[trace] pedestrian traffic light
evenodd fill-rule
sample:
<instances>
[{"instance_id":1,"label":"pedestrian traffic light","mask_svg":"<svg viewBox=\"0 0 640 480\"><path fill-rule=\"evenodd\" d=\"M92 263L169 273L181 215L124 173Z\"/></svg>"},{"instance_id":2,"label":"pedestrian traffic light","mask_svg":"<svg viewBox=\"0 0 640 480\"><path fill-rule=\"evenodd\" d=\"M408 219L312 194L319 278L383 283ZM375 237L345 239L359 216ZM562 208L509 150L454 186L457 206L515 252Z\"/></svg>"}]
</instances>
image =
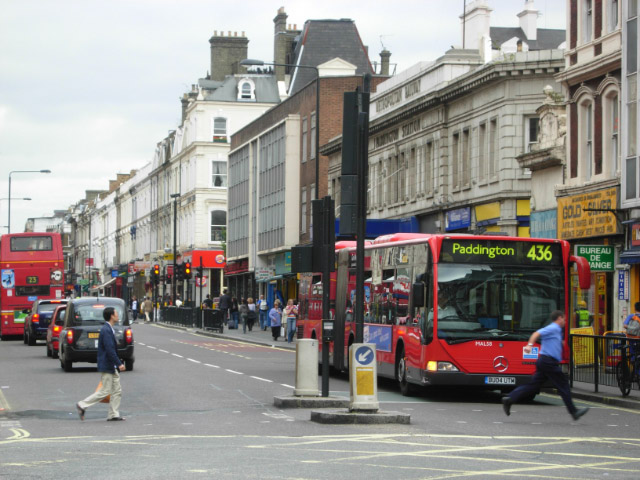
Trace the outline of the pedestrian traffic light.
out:
<instances>
[{"instance_id":1,"label":"pedestrian traffic light","mask_svg":"<svg viewBox=\"0 0 640 480\"><path fill-rule=\"evenodd\" d=\"M184 279L188 280L192 278L191 262L187 262L183 264L183 275Z\"/></svg>"},{"instance_id":2,"label":"pedestrian traffic light","mask_svg":"<svg viewBox=\"0 0 640 480\"><path fill-rule=\"evenodd\" d=\"M195 270L196 270L196 277L201 279L203 278L203 274L204 268L201 266L197 266Z\"/></svg>"}]
</instances>

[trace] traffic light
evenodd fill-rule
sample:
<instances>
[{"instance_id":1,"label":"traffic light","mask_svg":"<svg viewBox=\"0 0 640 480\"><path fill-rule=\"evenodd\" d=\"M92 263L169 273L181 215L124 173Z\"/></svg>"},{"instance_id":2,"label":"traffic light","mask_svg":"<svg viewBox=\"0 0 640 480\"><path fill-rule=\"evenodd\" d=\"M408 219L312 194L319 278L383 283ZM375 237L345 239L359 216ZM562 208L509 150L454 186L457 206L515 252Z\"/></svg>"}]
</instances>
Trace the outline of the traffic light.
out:
<instances>
[{"instance_id":1,"label":"traffic light","mask_svg":"<svg viewBox=\"0 0 640 480\"><path fill-rule=\"evenodd\" d=\"M203 274L204 268L201 266L197 266L195 270L196 270L196 277L201 279L203 278Z\"/></svg>"},{"instance_id":2,"label":"traffic light","mask_svg":"<svg viewBox=\"0 0 640 480\"><path fill-rule=\"evenodd\" d=\"M183 264L183 275L184 279L188 280L192 278L191 262L187 262Z\"/></svg>"},{"instance_id":3,"label":"traffic light","mask_svg":"<svg viewBox=\"0 0 640 480\"><path fill-rule=\"evenodd\" d=\"M184 280L184 264L178 264L175 266L176 270L175 274L176 276L176 281L180 282Z\"/></svg>"},{"instance_id":4,"label":"traffic light","mask_svg":"<svg viewBox=\"0 0 640 480\"><path fill-rule=\"evenodd\" d=\"M152 270L151 275L152 282L154 285L158 285L160 278L160 268L158 264L155 264Z\"/></svg>"}]
</instances>

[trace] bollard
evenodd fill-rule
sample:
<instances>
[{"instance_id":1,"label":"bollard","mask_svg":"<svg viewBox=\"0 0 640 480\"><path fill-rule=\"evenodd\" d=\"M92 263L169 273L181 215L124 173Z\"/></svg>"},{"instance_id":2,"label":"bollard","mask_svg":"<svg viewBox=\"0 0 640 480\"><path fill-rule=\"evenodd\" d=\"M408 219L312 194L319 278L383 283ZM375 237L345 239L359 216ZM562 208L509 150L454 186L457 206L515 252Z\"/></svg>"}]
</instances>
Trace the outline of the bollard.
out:
<instances>
[{"instance_id":1,"label":"bollard","mask_svg":"<svg viewBox=\"0 0 640 480\"><path fill-rule=\"evenodd\" d=\"M376 351L375 344L352 344L349 349L349 372L350 394L350 411L378 411L379 407L379 403L377 399L377 372Z\"/></svg>"},{"instance_id":2,"label":"bollard","mask_svg":"<svg viewBox=\"0 0 640 480\"><path fill-rule=\"evenodd\" d=\"M296 371L294 396L319 396L318 385L318 341L314 339L299 339L296 343Z\"/></svg>"}]
</instances>

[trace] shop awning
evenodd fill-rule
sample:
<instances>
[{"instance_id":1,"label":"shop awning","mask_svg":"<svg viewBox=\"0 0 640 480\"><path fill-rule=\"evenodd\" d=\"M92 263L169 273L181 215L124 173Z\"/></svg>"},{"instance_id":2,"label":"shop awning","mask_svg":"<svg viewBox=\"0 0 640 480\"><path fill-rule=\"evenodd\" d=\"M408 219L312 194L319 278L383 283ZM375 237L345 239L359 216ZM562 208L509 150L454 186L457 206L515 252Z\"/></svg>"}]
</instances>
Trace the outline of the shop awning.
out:
<instances>
[{"instance_id":1,"label":"shop awning","mask_svg":"<svg viewBox=\"0 0 640 480\"><path fill-rule=\"evenodd\" d=\"M640 263L640 249L635 250L629 250L623 251L620 255L620 259L619 259L621 263L632 264Z\"/></svg>"},{"instance_id":2,"label":"shop awning","mask_svg":"<svg viewBox=\"0 0 640 480\"><path fill-rule=\"evenodd\" d=\"M101 285L91 288L90 291L96 291L104 288L105 287L110 285L116 281L116 277L113 278Z\"/></svg>"}]
</instances>

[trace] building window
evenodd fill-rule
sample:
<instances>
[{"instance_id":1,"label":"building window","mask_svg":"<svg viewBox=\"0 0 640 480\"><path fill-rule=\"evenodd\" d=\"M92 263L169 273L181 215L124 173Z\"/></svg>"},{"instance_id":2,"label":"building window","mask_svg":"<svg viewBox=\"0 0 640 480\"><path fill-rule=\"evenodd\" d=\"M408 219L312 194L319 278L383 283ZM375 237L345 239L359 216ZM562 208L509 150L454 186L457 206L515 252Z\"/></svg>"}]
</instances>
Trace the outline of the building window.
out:
<instances>
[{"instance_id":1,"label":"building window","mask_svg":"<svg viewBox=\"0 0 640 480\"><path fill-rule=\"evenodd\" d=\"M376 184L375 186L377 191L376 196L376 200L377 204L381 206L384 202L383 194L384 192L384 181L386 172L383 167L383 162L384 161L380 160L377 165L377 174L375 178Z\"/></svg>"},{"instance_id":2,"label":"building window","mask_svg":"<svg viewBox=\"0 0 640 480\"><path fill-rule=\"evenodd\" d=\"M613 31L617 28L619 19L618 0L610 0L608 16L609 32Z\"/></svg>"},{"instance_id":3,"label":"building window","mask_svg":"<svg viewBox=\"0 0 640 480\"><path fill-rule=\"evenodd\" d=\"M594 172L593 167L593 106L591 101L586 101L579 105L579 142L580 148L578 157L584 159L583 171L582 176L586 181L590 181Z\"/></svg>"},{"instance_id":4,"label":"building window","mask_svg":"<svg viewBox=\"0 0 640 480\"><path fill-rule=\"evenodd\" d=\"M310 185L310 199L315 201L316 197L316 190L315 183ZM313 215L309 215L309 227L310 235L313 236ZM308 203L311 205L311 202Z\"/></svg>"},{"instance_id":5,"label":"building window","mask_svg":"<svg viewBox=\"0 0 640 480\"><path fill-rule=\"evenodd\" d=\"M406 195L406 157L405 152L401 152L399 157L398 170L398 202L404 202Z\"/></svg>"},{"instance_id":6,"label":"building window","mask_svg":"<svg viewBox=\"0 0 640 480\"><path fill-rule=\"evenodd\" d=\"M486 123L482 123L479 127L478 132L478 177L481 182L486 179L486 132Z\"/></svg>"},{"instance_id":7,"label":"building window","mask_svg":"<svg viewBox=\"0 0 640 480\"><path fill-rule=\"evenodd\" d=\"M408 194L410 199L415 199L416 193L417 174L416 169L416 150L414 146L410 150L409 159L408 174L409 186L409 190Z\"/></svg>"},{"instance_id":8,"label":"building window","mask_svg":"<svg viewBox=\"0 0 640 480\"><path fill-rule=\"evenodd\" d=\"M226 239L226 212L221 210L215 210L210 213L211 226L210 231L210 242L224 242Z\"/></svg>"},{"instance_id":9,"label":"building window","mask_svg":"<svg viewBox=\"0 0 640 480\"><path fill-rule=\"evenodd\" d=\"M310 134L311 152L310 159L315 159L316 157L316 144L315 140L316 132L316 116L315 112L311 114L311 127Z\"/></svg>"},{"instance_id":10,"label":"building window","mask_svg":"<svg viewBox=\"0 0 640 480\"><path fill-rule=\"evenodd\" d=\"M303 234L307 232L307 194L306 187L301 188L301 216L300 229Z\"/></svg>"},{"instance_id":11,"label":"building window","mask_svg":"<svg viewBox=\"0 0 640 480\"><path fill-rule=\"evenodd\" d=\"M213 123L213 143L228 143L227 132L227 122L226 118L222 117L215 117Z\"/></svg>"},{"instance_id":12,"label":"building window","mask_svg":"<svg viewBox=\"0 0 640 480\"><path fill-rule=\"evenodd\" d=\"M610 153L610 160L611 162L609 170L611 176L616 176L619 168L619 101L618 92L614 90L604 95L603 98L605 107L604 118L603 137L607 143L605 146L605 151ZM607 157L605 154L605 162Z\"/></svg>"},{"instance_id":13,"label":"building window","mask_svg":"<svg viewBox=\"0 0 640 480\"><path fill-rule=\"evenodd\" d=\"M227 177L227 161L220 161L212 160L211 165L212 170L211 185L212 187L223 188L228 188Z\"/></svg>"},{"instance_id":14,"label":"building window","mask_svg":"<svg viewBox=\"0 0 640 480\"><path fill-rule=\"evenodd\" d=\"M592 37L593 19L593 15L592 0L583 0L583 43L587 43L591 41Z\"/></svg>"},{"instance_id":15,"label":"building window","mask_svg":"<svg viewBox=\"0 0 640 480\"><path fill-rule=\"evenodd\" d=\"M525 139L525 153L528 153L532 151L532 146L538 143L539 133L539 117L525 117L525 133L524 137Z\"/></svg>"},{"instance_id":16,"label":"building window","mask_svg":"<svg viewBox=\"0 0 640 480\"><path fill-rule=\"evenodd\" d=\"M454 133L452 139L452 145L451 160L452 158L451 167L451 174L452 172L451 180L453 189L458 189L459 187L459 133Z\"/></svg>"},{"instance_id":17,"label":"building window","mask_svg":"<svg viewBox=\"0 0 640 480\"><path fill-rule=\"evenodd\" d=\"M488 159L489 163L488 165L489 169L489 178L493 179L497 176L498 172L499 143L497 125L497 119L491 119L489 126L489 155Z\"/></svg>"},{"instance_id":18,"label":"building window","mask_svg":"<svg viewBox=\"0 0 640 480\"><path fill-rule=\"evenodd\" d=\"M470 183L470 150L471 146L470 137L470 132L468 128L463 130L462 137L462 187L469 187Z\"/></svg>"},{"instance_id":19,"label":"building window","mask_svg":"<svg viewBox=\"0 0 640 480\"><path fill-rule=\"evenodd\" d=\"M305 117L302 122L302 154L301 159L304 164L307 160L307 156L308 148L307 146L308 142L307 129L308 131L307 118Z\"/></svg>"}]
</instances>

